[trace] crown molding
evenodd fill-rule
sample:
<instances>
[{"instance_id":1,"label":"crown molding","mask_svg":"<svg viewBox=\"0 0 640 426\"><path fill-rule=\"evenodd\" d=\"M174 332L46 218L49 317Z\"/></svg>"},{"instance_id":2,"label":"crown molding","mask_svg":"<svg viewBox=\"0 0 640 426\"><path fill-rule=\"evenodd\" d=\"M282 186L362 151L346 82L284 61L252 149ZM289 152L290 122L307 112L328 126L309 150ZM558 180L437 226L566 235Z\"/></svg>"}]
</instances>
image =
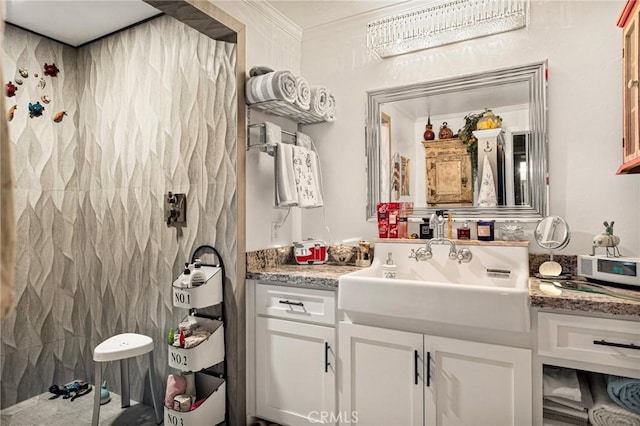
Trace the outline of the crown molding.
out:
<instances>
[{"instance_id":1,"label":"crown molding","mask_svg":"<svg viewBox=\"0 0 640 426\"><path fill-rule=\"evenodd\" d=\"M285 32L301 42L302 41L303 29L300 27L275 8L267 1L243 0L245 4L249 5L251 7L264 17L268 21L273 23Z\"/></svg>"}]
</instances>

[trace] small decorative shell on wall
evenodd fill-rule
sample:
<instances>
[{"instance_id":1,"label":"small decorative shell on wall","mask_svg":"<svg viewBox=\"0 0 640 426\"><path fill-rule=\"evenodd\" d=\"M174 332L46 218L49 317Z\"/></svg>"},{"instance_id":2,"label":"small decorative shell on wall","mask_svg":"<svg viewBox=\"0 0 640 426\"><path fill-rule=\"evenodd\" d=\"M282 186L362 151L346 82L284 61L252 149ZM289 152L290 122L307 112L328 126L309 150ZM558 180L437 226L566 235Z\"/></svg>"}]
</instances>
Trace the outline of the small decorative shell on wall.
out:
<instances>
[{"instance_id":1,"label":"small decorative shell on wall","mask_svg":"<svg viewBox=\"0 0 640 426\"><path fill-rule=\"evenodd\" d=\"M18 71L20 75L24 78L28 78L29 74L29 72L27 68L19 68Z\"/></svg>"},{"instance_id":2,"label":"small decorative shell on wall","mask_svg":"<svg viewBox=\"0 0 640 426\"><path fill-rule=\"evenodd\" d=\"M38 86L39 88L44 89L46 86L46 81L41 77L39 81Z\"/></svg>"},{"instance_id":3,"label":"small decorative shell on wall","mask_svg":"<svg viewBox=\"0 0 640 426\"><path fill-rule=\"evenodd\" d=\"M19 78L16 78L15 81L16 84L21 85L23 84L23 80Z\"/></svg>"},{"instance_id":4,"label":"small decorative shell on wall","mask_svg":"<svg viewBox=\"0 0 640 426\"><path fill-rule=\"evenodd\" d=\"M41 97L41 101L45 104L49 104L50 103L50 99L48 95L42 95Z\"/></svg>"},{"instance_id":5,"label":"small decorative shell on wall","mask_svg":"<svg viewBox=\"0 0 640 426\"><path fill-rule=\"evenodd\" d=\"M56 113L53 118L53 121L57 123L61 122L66 114L66 111L61 111L57 113Z\"/></svg>"},{"instance_id":6,"label":"small decorative shell on wall","mask_svg":"<svg viewBox=\"0 0 640 426\"><path fill-rule=\"evenodd\" d=\"M10 123L14 117L15 110L17 109L17 105L14 105L10 107L7 114L7 119Z\"/></svg>"}]
</instances>

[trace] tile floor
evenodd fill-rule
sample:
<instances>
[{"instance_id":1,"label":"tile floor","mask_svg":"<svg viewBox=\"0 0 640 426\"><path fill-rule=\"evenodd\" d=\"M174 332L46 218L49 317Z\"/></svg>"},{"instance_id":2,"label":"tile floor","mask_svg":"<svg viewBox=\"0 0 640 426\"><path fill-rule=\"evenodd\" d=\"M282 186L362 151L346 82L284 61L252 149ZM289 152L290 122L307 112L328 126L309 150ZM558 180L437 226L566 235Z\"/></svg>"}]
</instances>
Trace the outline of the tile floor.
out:
<instances>
[{"instance_id":1,"label":"tile floor","mask_svg":"<svg viewBox=\"0 0 640 426\"><path fill-rule=\"evenodd\" d=\"M73 401L65 400L60 397L50 401L51 393L46 393L36 396L0 411L0 425L5 426L33 426L37 425L56 426L66 426L87 425L91 424L94 396L93 391ZM111 391L111 402L101 406L100 415L100 425L109 426L149 426L156 425L153 408L131 400L131 406L125 409L120 408L120 396Z\"/></svg>"}]
</instances>

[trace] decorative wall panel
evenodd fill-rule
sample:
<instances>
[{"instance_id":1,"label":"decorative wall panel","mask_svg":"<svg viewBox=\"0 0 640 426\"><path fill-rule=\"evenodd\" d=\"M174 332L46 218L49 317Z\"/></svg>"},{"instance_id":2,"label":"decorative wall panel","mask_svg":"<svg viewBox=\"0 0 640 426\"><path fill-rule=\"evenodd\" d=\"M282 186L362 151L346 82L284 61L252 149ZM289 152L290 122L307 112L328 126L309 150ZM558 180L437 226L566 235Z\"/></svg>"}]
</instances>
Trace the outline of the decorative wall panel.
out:
<instances>
[{"instance_id":1,"label":"decorative wall panel","mask_svg":"<svg viewBox=\"0 0 640 426\"><path fill-rule=\"evenodd\" d=\"M18 235L17 312L2 324L2 408L42 392L53 383L93 377L92 349L102 340L120 332L137 332L150 335L156 343L156 374L163 387L168 373L165 344L168 328L177 324L183 314L171 306L171 282L198 244L213 244L222 254L227 270L226 294L233 298L236 280L236 120L235 45L215 41L168 17L161 17L75 50L9 26L5 35L5 75L13 75L27 57L34 64L55 62L62 71L52 89L61 91L55 98L69 114L61 123L54 123L48 118L21 118L9 123L15 153L17 196ZM188 193L187 228L168 228L163 219L163 201L167 191ZM145 361L130 362L132 397L150 403ZM115 391L119 388L118 368L107 368L106 378ZM229 339L228 359L236 353L235 339ZM229 382L229 397L232 401L235 384ZM231 317L230 331L236 328Z\"/></svg>"}]
</instances>

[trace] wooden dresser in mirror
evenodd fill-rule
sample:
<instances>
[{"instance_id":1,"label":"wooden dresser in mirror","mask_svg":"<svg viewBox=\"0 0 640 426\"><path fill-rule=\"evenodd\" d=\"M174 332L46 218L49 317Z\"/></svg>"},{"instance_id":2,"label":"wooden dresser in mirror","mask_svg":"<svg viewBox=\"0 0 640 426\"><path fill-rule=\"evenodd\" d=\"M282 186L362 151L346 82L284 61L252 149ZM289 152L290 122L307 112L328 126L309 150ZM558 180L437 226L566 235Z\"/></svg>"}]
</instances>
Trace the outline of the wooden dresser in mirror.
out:
<instances>
[{"instance_id":1,"label":"wooden dresser in mirror","mask_svg":"<svg viewBox=\"0 0 640 426\"><path fill-rule=\"evenodd\" d=\"M426 162L426 190L428 207L445 206L473 206L473 184L471 158L467 151L467 147L460 139L446 139L448 140L426 141L421 142L425 148Z\"/></svg>"}]
</instances>

